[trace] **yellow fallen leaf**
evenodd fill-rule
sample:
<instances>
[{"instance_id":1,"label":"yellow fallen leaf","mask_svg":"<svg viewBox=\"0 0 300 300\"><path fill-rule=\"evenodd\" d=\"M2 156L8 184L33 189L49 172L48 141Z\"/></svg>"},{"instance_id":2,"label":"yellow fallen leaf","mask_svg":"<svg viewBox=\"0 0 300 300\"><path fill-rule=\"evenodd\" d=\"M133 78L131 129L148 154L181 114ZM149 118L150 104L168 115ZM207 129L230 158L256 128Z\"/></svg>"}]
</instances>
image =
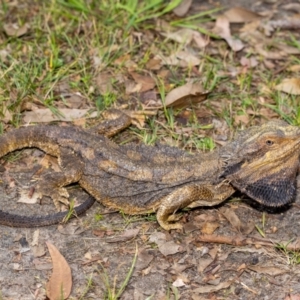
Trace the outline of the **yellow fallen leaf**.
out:
<instances>
[{"instance_id":1,"label":"yellow fallen leaf","mask_svg":"<svg viewBox=\"0 0 300 300\"><path fill-rule=\"evenodd\" d=\"M298 65L293 65L287 68L288 71L293 72L299 72L300 70L300 64L296 64Z\"/></svg>"},{"instance_id":2,"label":"yellow fallen leaf","mask_svg":"<svg viewBox=\"0 0 300 300\"><path fill-rule=\"evenodd\" d=\"M66 260L65 259L54 245L48 242L46 242L52 260L53 268L51 277L46 286L47 296L50 300L58 300L67 299L71 292L72 284L72 279L71 270Z\"/></svg>"},{"instance_id":3,"label":"yellow fallen leaf","mask_svg":"<svg viewBox=\"0 0 300 300\"><path fill-rule=\"evenodd\" d=\"M283 81L279 84L275 86L275 89L286 93L296 95L300 95L300 78L285 78L287 79L283 79Z\"/></svg>"}]
</instances>

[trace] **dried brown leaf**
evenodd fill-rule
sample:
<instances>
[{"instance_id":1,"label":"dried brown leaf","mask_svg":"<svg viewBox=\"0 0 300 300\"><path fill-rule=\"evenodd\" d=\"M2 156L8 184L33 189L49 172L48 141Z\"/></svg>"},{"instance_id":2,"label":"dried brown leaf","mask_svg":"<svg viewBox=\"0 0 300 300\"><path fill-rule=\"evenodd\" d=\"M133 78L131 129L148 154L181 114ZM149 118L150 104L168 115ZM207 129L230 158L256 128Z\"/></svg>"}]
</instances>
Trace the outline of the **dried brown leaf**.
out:
<instances>
[{"instance_id":1,"label":"dried brown leaf","mask_svg":"<svg viewBox=\"0 0 300 300\"><path fill-rule=\"evenodd\" d=\"M238 115L234 117L235 123L237 124L241 123L240 122L244 124L248 124L250 120L250 116L248 114L244 114L242 115Z\"/></svg>"},{"instance_id":2,"label":"dried brown leaf","mask_svg":"<svg viewBox=\"0 0 300 300\"><path fill-rule=\"evenodd\" d=\"M251 57L247 57L243 56L240 60L241 65L249 68L252 68L258 65L258 62L256 58L252 56Z\"/></svg>"},{"instance_id":3,"label":"dried brown leaf","mask_svg":"<svg viewBox=\"0 0 300 300\"><path fill-rule=\"evenodd\" d=\"M229 21L226 16L222 15L221 15L217 17L215 26L214 31L216 33L221 37L226 40L226 41L233 51L237 52L243 49L244 47L244 45L240 40L232 38L230 30Z\"/></svg>"},{"instance_id":4,"label":"dried brown leaf","mask_svg":"<svg viewBox=\"0 0 300 300\"><path fill-rule=\"evenodd\" d=\"M135 266L135 270L140 271L146 269L150 264L154 258L154 257L148 249L144 249L140 251L139 250L137 261Z\"/></svg>"},{"instance_id":5,"label":"dried brown leaf","mask_svg":"<svg viewBox=\"0 0 300 300\"><path fill-rule=\"evenodd\" d=\"M214 261L214 259L210 257L206 258L203 258L203 256L198 262L198 264L197 269L200 274L202 274L207 267Z\"/></svg>"},{"instance_id":6,"label":"dried brown leaf","mask_svg":"<svg viewBox=\"0 0 300 300\"><path fill-rule=\"evenodd\" d=\"M12 36L19 37L24 35L28 32L29 26L27 23L20 27L16 24L4 24L3 27L4 30L7 35L8 36Z\"/></svg>"},{"instance_id":7,"label":"dried brown leaf","mask_svg":"<svg viewBox=\"0 0 300 300\"><path fill-rule=\"evenodd\" d=\"M183 252L181 245L179 245L172 241L169 241L164 243L158 244L158 248L159 250L164 256L171 255L178 253Z\"/></svg>"},{"instance_id":8,"label":"dried brown leaf","mask_svg":"<svg viewBox=\"0 0 300 300\"><path fill-rule=\"evenodd\" d=\"M288 3L290 4L283 5L281 8L285 10L289 10L294 11L300 13L300 3Z\"/></svg>"},{"instance_id":9,"label":"dried brown leaf","mask_svg":"<svg viewBox=\"0 0 300 300\"><path fill-rule=\"evenodd\" d=\"M138 84L132 80L126 80L125 83L125 91L126 95L128 95L139 92L141 90L142 86L141 84Z\"/></svg>"},{"instance_id":10,"label":"dried brown leaf","mask_svg":"<svg viewBox=\"0 0 300 300\"><path fill-rule=\"evenodd\" d=\"M300 95L300 78L285 78L287 79L283 79L283 81L279 84L275 86L275 89L286 93L296 95Z\"/></svg>"},{"instance_id":11,"label":"dried brown leaf","mask_svg":"<svg viewBox=\"0 0 300 300\"><path fill-rule=\"evenodd\" d=\"M210 285L210 284L196 288L197 289L192 290L193 293L198 293L202 294L205 293L209 293L218 291L222 289L228 288L232 283L232 281L226 281L216 285Z\"/></svg>"},{"instance_id":12,"label":"dried brown leaf","mask_svg":"<svg viewBox=\"0 0 300 300\"><path fill-rule=\"evenodd\" d=\"M61 234L68 235L78 235L85 231L85 229L79 225L75 223L68 223L64 225L60 224L58 225L57 229ZM77 204L74 205L77 206Z\"/></svg>"},{"instance_id":13,"label":"dried brown leaf","mask_svg":"<svg viewBox=\"0 0 300 300\"><path fill-rule=\"evenodd\" d=\"M165 256L175 254L179 252L183 252L182 246L172 241L166 241L166 234L165 234L161 232L157 232L150 235L149 241L157 244L158 246L159 251Z\"/></svg>"},{"instance_id":14,"label":"dried brown leaf","mask_svg":"<svg viewBox=\"0 0 300 300\"><path fill-rule=\"evenodd\" d=\"M277 43L279 44L275 44L274 47L279 48L277 49L281 50L287 54L299 55L300 54L300 50L298 48L286 45L282 43Z\"/></svg>"},{"instance_id":15,"label":"dried brown leaf","mask_svg":"<svg viewBox=\"0 0 300 300\"><path fill-rule=\"evenodd\" d=\"M4 109L4 116L1 120L6 123L10 122L12 120L13 116L13 115L10 111L5 108Z\"/></svg>"},{"instance_id":16,"label":"dried brown leaf","mask_svg":"<svg viewBox=\"0 0 300 300\"><path fill-rule=\"evenodd\" d=\"M196 31L188 28L184 28L174 32L162 32L161 34L171 40L178 42L178 43L186 45L190 44Z\"/></svg>"},{"instance_id":17,"label":"dried brown leaf","mask_svg":"<svg viewBox=\"0 0 300 300\"><path fill-rule=\"evenodd\" d=\"M190 67L199 65L201 61L198 57L189 51L181 51L176 54L177 59L182 62L184 61L186 66L188 66Z\"/></svg>"},{"instance_id":18,"label":"dried brown leaf","mask_svg":"<svg viewBox=\"0 0 300 300\"><path fill-rule=\"evenodd\" d=\"M296 65L293 65L287 68L288 71L293 72L299 72L300 70L300 64Z\"/></svg>"},{"instance_id":19,"label":"dried brown leaf","mask_svg":"<svg viewBox=\"0 0 300 300\"><path fill-rule=\"evenodd\" d=\"M101 94L105 94L113 91L112 80L112 76L110 73L106 72L107 73L100 73L96 78L96 84Z\"/></svg>"},{"instance_id":20,"label":"dried brown leaf","mask_svg":"<svg viewBox=\"0 0 300 300\"><path fill-rule=\"evenodd\" d=\"M146 68L149 70L158 70L160 69L162 65L161 63L161 59L157 59L153 58L154 59L150 59L146 64Z\"/></svg>"},{"instance_id":21,"label":"dried brown leaf","mask_svg":"<svg viewBox=\"0 0 300 300\"><path fill-rule=\"evenodd\" d=\"M171 284L176 287L181 287L186 286L186 285L183 280L182 278L178 278Z\"/></svg>"},{"instance_id":22,"label":"dried brown leaf","mask_svg":"<svg viewBox=\"0 0 300 300\"><path fill-rule=\"evenodd\" d=\"M197 103L204 101L209 93L210 92L204 92L202 87L200 83L188 83L184 85L176 88L169 92L165 99L165 105L168 107L173 107L180 108L190 106Z\"/></svg>"},{"instance_id":23,"label":"dried brown leaf","mask_svg":"<svg viewBox=\"0 0 300 300\"><path fill-rule=\"evenodd\" d=\"M225 17L226 16L230 23L241 23L254 21L258 20L262 18L259 14L256 13L246 9L242 7L234 7L224 12Z\"/></svg>"},{"instance_id":24,"label":"dried brown leaf","mask_svg":"<svg viewBox=\"0 0 300 300\"><path fill-rule=\"evenodd\" d=\"M276 64L269 60L264 60L263 63L267 69L275 69L276 65Z\"/></svg>"},{"instance_id":25,"label":"dried brown leaf","mask_svg":"<svg viewBox=\"0 0 300 300\"><path fill-rule=\"evenodd\" d=\"M195 31L193 35L193 39L195 43L198 47L199 48L201 49L206 47L210 42L210 40L209 36L204 36L199 32Z\"/></svg>"},{"instance_id":26,"label":"dried brown leaf","mask_svg":"<svg viewBox=\"0 0 300 300\"><path fill-rule=\"evenodd\" d=\"M132 71L138 68L138 66L135 62L130 59L131 58L130 54L126 54L116 59L113 63L115 65L125 67L130 71Z\"/></svg>"},{"instance_id":27,"label":"dried brown leaf","mask_svg":"<svg viewBox=\"0 0 300 300\"><path fill-rule=\"evenodd\" d=\"M155 232L151 234L149 238L149 242L150 242L158 244L164 243L166 242L166 238L167 238L165 233L161 232Z\"/></svg>"},{"instance_id":28,"label":"dried brown leaf","mask_svg":"<svg viewBox=\"0 0 300 300\"><path fill-rule=\"evenodd\" d=\"M74 119L78 119L83 117L88 113L89 109L72 109L62 108L58 111L63 115L61 116L54 115L50 109L38 109L34 111L27 111L23 113L23 121L26 123L30 123L32 122L39 123L55 121L61 121L70 122L74 120ZM89 114L88 117L95 117L97 116L97 112L91 114Z\"/></svg>"},{"instance_id":29,"label":"dried brown leaf","mask_svg":"<svg viewBox=\"0 0 300 300\"><path fill-rule=\"evenodd\" d=\"M194 217L194 221L201 222L201 221L204 222L212 222L216 221L216 217L214 215L202 213L203 214L198 215Z\"/></svg>"},{"instance_id":30,"label":"dried brown leaf","mask_svg":"<svg viewBox=\"0 0 300 300\"><path fill-rule=\"evenodd\" d=\"M174 10L173 8L173 13L178 16L181 17L185 15L188 11L192 3L192 0L183 0Z\"/></svg>"},{"instance_id":31,"label":"dried brown leaf","mask_svg":"<svg viewBox=\"0 0 300 300\"><path fill-rule=\"evenodd\" d=\"M206 47L209 43L209 37L204 37L200 32L188 28L184 28L174 32L170 32L162 33L161 34L169 39L173 40L181 44L187 45L194 41L198 47L202 49L202 48Z\"/></svg>"},{"instance_id":32,"label":"dried brown leaf","mask_svg":"<svg viewBox=\"0 0 300 300\"><path fill-rule=\"evenodd\" d=\"M181 51L176 54L177 59L181 60L186 62L186 66L192 67L194 66L198 66L200 64L201 60L196 56L190 52L188 51Z\"/></svg>"},{"instance_id":33,"label":"dried brown leaf","mask_svg":"<svg viewBox=\"0 0 300 300\"><path fill-rule=\"evenodd\" d=\"M68 298L71 292L72 284L72 279L71 270L66 260L65 259L54 245L48 242L46 242L52 261L53 267L52 274L50 279L47 284L46 291L47 289L47 295L50 300L59 300Z\"/></svg>"},{"instance_id":34,"label":"dried brown leaf","mask_svg":"<svg viewBox=\"0 0 300 300\"><path fill-rule=\"evenodd\" d=\"M229 208L223 207L220 210L220 211L222 214L229 222L233 227L239 231L241 230L242 224L240 220L233 210Z\"/></svg>"},{"instance_id":35,"label":"dried brown leaf","mask_svg":"<svg viewBox=\"0 0 300 300\"><path fill-rule=\"evenodd\" d=\"M127 110L123 110L124 113L128 115L131 119L131 123L136 126L140 129L144 127L145 121L147 116L152 116L156 115L157 112L155 108L154 110L136 111Z\"/></svg>"},{"instance_id":36,"label":"dried brown leaf","mask_svg":"<svg viewBox=\"0 0 300 300\"><path fill-rule=\"evenodd\" d=\"M155 80L150 76L144 75L139 74L135 72L130 72L130 74L133 78L136 83L142 86L141 87L139 91L140 92L144 92L150 90L154 88L156 84Z\"/></svg>"},{"instance_id":37,"label":"dried brown leaf","mask_svg":"<svg viewBox=\"0 0 300 300\"><path fill-rule=\"evenodd\" d=\"M33 262L36 270L51 270L52 268L52 264L50 263L45 263L45 262L43 259L42 261L39 259L34 259L34 261Z\"/></svg>"},{"instance_id":38,"label":"dried brown leaf","mask_svg":"<svg viewBox=\"0 0 300 300\"><path fill-rule=\"evenodd\" d=\"M254 222L253 221L245 222L246 221L242 222L240 220L233 210L229 208L223 207L219 210L222 214L230 223L236 230L244 234L248 234L252 232L255 226Z\"/></svg>"},{"instance_id":39,"label":"dried brown leaf","mask_svg":"<svg viewBox=\"0 0 300 300\"><path fill-rule=\"evenodd\" d=\"M106 239L106 242L110 243L121 242L127 241L132 239L136 237L139 232L139 229L127 229L129 230L125 230L121 235L113 237Z\"/></svg>"},{"instance_id":40,"label":"dried brown leaf","mask_svg":"<svg viewBox=\"0 0 300 300\"><path fill-rule=\"evenodd\" d=\"M209 254L211 258L215 260L219 251L219 247L218 246L214 246L213 248L208 251L208 255Z\"/></svg>"},{"instance_id":41,"label":"dried brown leaf","mask_svg":"<svg viewBox=\"0 0 300 300\"><path fill-rule=\"evenodd\" d=\"M299 17L295 16L297 17L287 19L271 20L265 23L261 26L264 31L265 35L270 36L275 29L279 29L294 30L300 29L300 22Z\"/></svg>"},{"instance_id":42,"label":"dried brown leaf","mask_svg":"<svg viewBox=\"0 0 300 300\"><path fill-rule=\"evenodd\" d=\"M259 30L259 29L261 22L259 21L252 21L254 22L247 23L238 31L240 31L239 38L242 40L247 42L248 44L249 45L254 46L259 43L264 43L266 39L265 35Z\"/></svg>"},{"instance_id":43,"label":"dried brown leaf","mask_svg":"<svg viewBox=\"0 0 300 300\"><path fill-rule=\"evenodd\" d=\"M46 252L45 247L42 245L35 245L37 246L32 246L31 249L35 258L41 257L45 256Z\"/></svg>"},{"instance_id":44,"label":"dried brown leaf","mask_svg":"<svg viewBox=\"0 0 300 300\"><path fill-rule=\"evenodd\" d=\"M285 300L300 300L300 294L290 294L283 299Z\"/></svg>"},{"instance_id":45,"label":"dried brown leaf","mask_svg":"<svg viewBox=\"0 0 300 300\"><path fill-rule=\"evenodd\" d=\"M261 55L270 60L280 60L286 58L287 54L283 51L268 51L264 49L265 45L265 44L260 43L255 45L255 50Z\"/></svg>"},{"instance_id":46,"label":"dried brown leaf","mask_svg":"<svg viewBox=\"0 0 300 300\"><path fill-rule=\"evenodd\" d=\"M214 233L214 231L221 225L217 222L206 222L202 228L201 231L204 234L210 234Z\"/></svg>"},{"instance_id":47,"label":"dried brown leaf","mask_svg":"<svg viewBox=\"0 0 300 300\"><path fill-rule=\"evenodd\" d=\"M283 268L282 267L280 268L272 266L267 267L263 266L259 266L251 265L247 268L258 273L267 274L273 276L275 276L283 274L288 272L288 270L286 270Z\"/></svg>"},{"instance_id":48,"label":"dried brown leaf","mask_svg":"<svg viewBox=\"0 0 300 300\"><path fill-rule=\"evenodd\" d=\"M161 54L157 55L157 58L161 59L163 65L173 65L183 67L190 67L199 65L201 61L198 57L189 51L185 50L186 51L181 51L174 53L167 57L165 57Z\"/></svg>"},{"instance_id":49,"label":"dried brown leaf","mask_svg":"<svg viewBox=\"0 0 300 300\"><path fill-rule=\"evenodd\" d=\"M146 92L140 93L140 102L147 107L155 107L160 106L161 101L160 100L157 95L157 92L155 90L151 90Z\"/></svg>"}]
</instances>

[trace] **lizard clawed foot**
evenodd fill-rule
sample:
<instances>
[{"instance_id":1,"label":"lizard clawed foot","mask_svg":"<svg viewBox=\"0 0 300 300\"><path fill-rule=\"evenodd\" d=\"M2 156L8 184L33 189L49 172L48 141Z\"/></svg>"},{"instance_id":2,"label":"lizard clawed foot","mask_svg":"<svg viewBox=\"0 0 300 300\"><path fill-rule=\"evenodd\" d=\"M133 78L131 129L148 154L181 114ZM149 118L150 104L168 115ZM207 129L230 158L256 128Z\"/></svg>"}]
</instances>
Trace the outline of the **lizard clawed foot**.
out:
<instances>
[{"instance_id":1,"label":"lizard clawed foot","mask_svg":"<svg viewBox=\"0 0 300 300\"><path fill-rule=\"evenodd\" d=\"M68 197L69 199L69 194L65 187L58 187L46 185L42 186L39 183L36 188L39 194L39 198L42 198L43 196L47 196L51 198L53 201L55 206L58 211L61 211L61 208L60 203L65 204L63 205L69 206L69 202Z\"/></svg>"},{"instance_id":2,"label":"lizard clawed foot","mask_svg":"<svg viewBox=\"0 0 300 300\"><path fill-rule=\"evenodd\" d=\"M167 222L175 222L179 221L182 217L182 215L178 214L173 214L168 216Z\"/></svg>"},{"instance_id":3,"label":"lizard clawed foot","mask_svg":"<svg viewBox=\"0 0 300 300\"><path fill-rule=\"evenodd\" d=\"M164 212L159 209L157 213L157 220L161 227L165 229L166 230L179 229L183 229L183 226L177 222L181 219L181 215L179 214L172 214L170 215L164 214ZM174 222L176 223L173 223Z\"/></svg>"},{"instance_id":4,"label":"lizard clawed foot","mask_svg":"<svg viewBox=\"0 0 300 300\"><path fill-rule=\"evenodd\" d=\"M170 223L167 221L158 220L159 223L161 227L168 231L170 230L174 230L178 229L182 230L183 228L183 226L181 224L177 223Z\"/></svg>"}]
</instances>

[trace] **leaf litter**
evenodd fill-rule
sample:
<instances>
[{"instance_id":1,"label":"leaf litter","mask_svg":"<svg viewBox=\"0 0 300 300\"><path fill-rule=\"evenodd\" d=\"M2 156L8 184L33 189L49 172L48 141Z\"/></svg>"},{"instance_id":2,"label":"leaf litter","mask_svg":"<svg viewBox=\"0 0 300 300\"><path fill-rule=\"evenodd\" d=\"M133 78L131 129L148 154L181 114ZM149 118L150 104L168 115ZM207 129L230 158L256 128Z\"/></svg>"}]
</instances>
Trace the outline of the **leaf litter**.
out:
<instances>
[{"instance_id":1,"label":"leaf litter","mask_svg":"<svg viewBox=\"0 0 300 300\"><path fill-rule=\"evenodd\" d=\"M132 34L132 40L144 39L145 45L150 57L143 68L142 59L144 54L135 56L127 53L115 58L109 67L93 47L90 51L92 65L99 70L87 92L78 94L75 86L81 82L80 76L69 80L73 84L67 84L62 81L53 88L53 95L58 111L47 109L40 101L46 93L38 91L32 97L34 105L23 107L22 120L25 124L52 121L69 122L81 120L98 115L94 105L88 104L98 91L102 96L119 95L113 105L127 111L136 117L135 121L140 129L147 127L147 116L160 115L164 105L173 109L181 109L181 117L188 125L191 117L198 116L202 126L206 117L214 127L208 130L197 129L197 137L209 135L221 136L220 143L228 138L228 124L220 122L222 113L227 107L230 126L240 124L244 127L263 119L278 118L278 113L271 109L274 101L270 94L276 92L297 96L299 88L299 66L296 59L300 49L288 39L289 30L299 30L299 20L291 18L271 20L276 10L267 9L252 11L247 2L247 8L236 7L214 14L212 19L196 28L176 28L169 26L167 17L154 32L136 32ZM4 265L5 277L0 273L1 286L4 281L2 292L5 296L13 298L13 292L8 286L24 285L35 295L41 295L46 281L45 276L39 282L33 270L50 270L51 264L44 261L45 249L41 243L53 238L74 268L80 271L73 275L76 283L75 298L81 298L76 289L83 291L87 288L85 274L93 274L93 287L88 294L97 299L104 294L105 287L94 271L102 261L110 273L117 269L124 277L128 266L115 268L125 258L129 262L137 241L145 247L139 254L138 266L142 273L133 274L134 290L145 298L154 295L166 295L169 282L176 288L171 292L180 294L183 299L200 299L201 295L206 294L203 299L215 299L222 297L224 288L232 297L249 298L270 294L279 299L297 297L297 286L290 282L278 290L276 285L263 276L268 275L282 279L284 274L298 277L288 265L278 263L289 259L286 252L266 250L278 243L284 243L287 252L299 248L298 240L289 240L298 229L296 208L284 215L289 218L289 223L284 223L281 216L270 214L266 227L266 239L261 239L254 230L251 221L260 222L261 213L246 211L239 206L229 208L225 209L219 208L210 209L205 212L194 210L184 214L182 222L193 227L192 231L164 233L151 221L145 233L141 223L131 224L129 228L111 228L114 219L122 222L122 218L116 214L103 215L105 220L92 229L96 234L89 235L90 228L86 229L82 219L73 220L71 224L41 230L38 235L35 230L28 230L26 235L36 242L24 253L16 248L15 241L10 240L14 231L4 228L1 248L10 249L4 253L4 262L12 261L12 271L18 270L19 274L32 274L15 282L15 275ZM12 21L3 27L5 35L24 40L32 32L31 23L20 26ZM195 4L190 1L182 1L181 6L174 10L177 20L189 15ZM213 71L216 82L210 82L205 68L208 58L216 61ZM155 35L160 35L171 49L162 51L154 46ZM270 69L273 75L268 78L269 82L262 82L259 70ZM187 127L182 130L176 122L174 132L185 132L185 138L193 133L193 128ZM297 3L289 3L275 9L297 11ZM3 120L8 127L14 116L10 111L6 110ZM163 84L166 93L165 104L161 103L159 84ZM12 86L9 99L16 102L19 96L17 90ZM243 80L250 72L253 77L249 90L245 86ZM57 273L57 265L63 264L60 254L55 254L53 261ZM109 49L110 53L116 54L120 47L117 40ZM72 281L60 270L57 274L68 285ZM252 266L249 261L256 254L260 263ZM240 100L249 94L257 100L248 105L248 99ZM103 235L112 236L113 243L108 243L103 239ZM3 56L6 60L12 49L6 47ZM96 207L86 216L92 218L98 212ZM128 300L132 294L132 285L128 285ZM79 265L80 260L89 258L89 263ZM203 12L210 5L202 3L200 7ZM283 71L294 72L292 76L285 74L279 77ZM249 282L251 276L257 276L257 282ZM289 294L292 286L296 289L294 295ZM145 110L140 113L135 111L138 106ZM234 91L238 86L239 96L234 95ZM218 65L217 58L221 58L222 66ZM228 242L229 246L224 246L221 242ZM19 234L24 238L24 234L20 229ZM24 46L23 55L28 50ZM278 230L272 232L274 225ZM282 237L276 240L276 234Z\"/></svg>"}]
</instances>

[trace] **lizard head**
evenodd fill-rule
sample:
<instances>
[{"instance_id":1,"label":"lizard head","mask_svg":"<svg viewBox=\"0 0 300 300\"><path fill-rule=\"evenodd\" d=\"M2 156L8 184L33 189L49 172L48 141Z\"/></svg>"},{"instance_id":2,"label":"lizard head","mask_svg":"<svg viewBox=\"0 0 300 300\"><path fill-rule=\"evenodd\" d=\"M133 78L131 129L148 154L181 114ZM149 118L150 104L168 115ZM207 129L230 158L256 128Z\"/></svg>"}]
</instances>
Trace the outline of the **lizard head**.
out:
<instances>
[{"instance_id":1,"label":"lizard head","mask_svg":"<svg viewBox=\"0 0 300 300\"><path fill-rule=\"evenodd\" d=\"M299 167L300 143L300 128L287 124L286 122L277 120L268 122L261 126L252 127L238 134L235 140L224 147L224 152L221 151L221 156L224 162L224 169L222 177L227 179L233 186L253 199L266 206L282 206L287 204L294 200L296 195L296 178Z\"/></svg>"}]
</instances>

